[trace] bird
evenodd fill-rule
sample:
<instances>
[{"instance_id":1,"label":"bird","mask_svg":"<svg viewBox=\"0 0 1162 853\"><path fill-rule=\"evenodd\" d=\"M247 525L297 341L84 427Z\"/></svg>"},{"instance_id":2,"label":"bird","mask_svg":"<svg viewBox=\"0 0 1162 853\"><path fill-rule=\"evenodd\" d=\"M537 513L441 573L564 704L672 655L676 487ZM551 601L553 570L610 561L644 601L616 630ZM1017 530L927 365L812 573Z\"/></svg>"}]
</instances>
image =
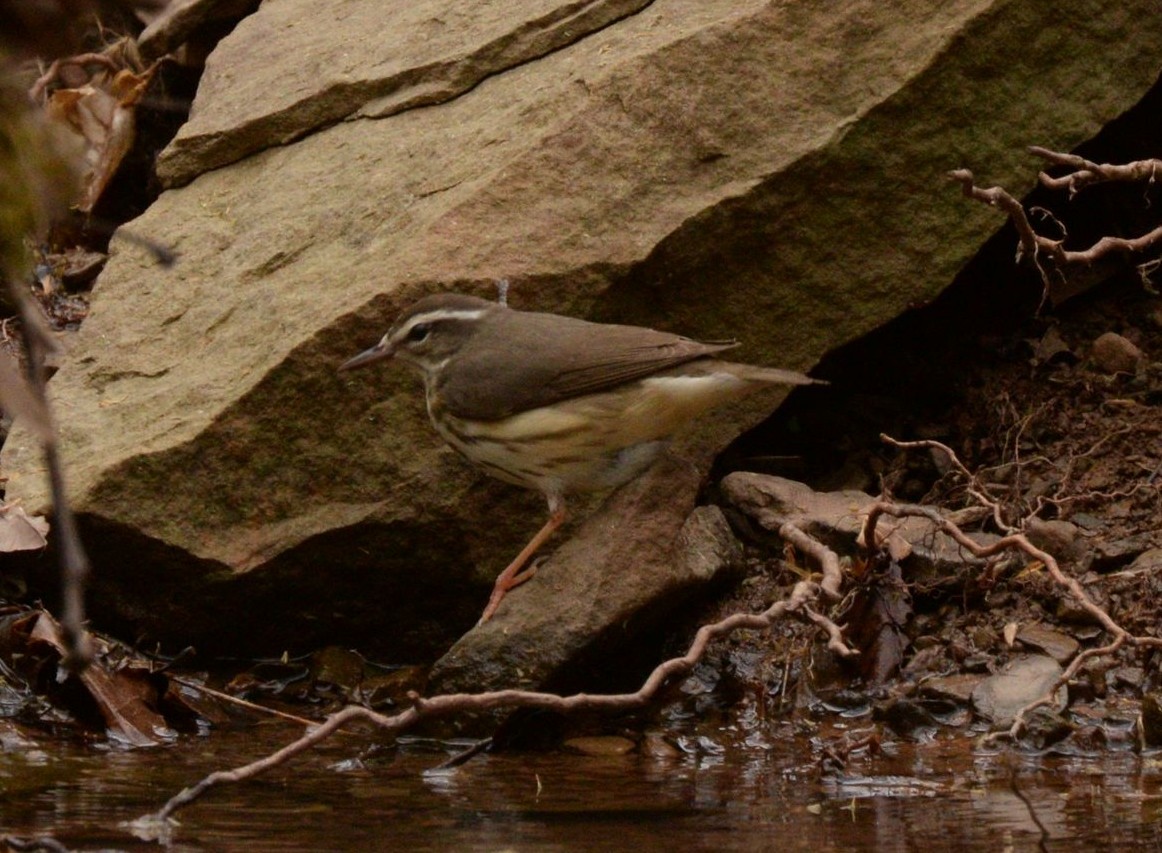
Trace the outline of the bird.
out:
<instances>
[{"instance_id":1,"label":"bird","mask_svg":"<svg viewBox=\"0 0 1162 853\"><path fill-rule=\"evenodd\" d=\"M339 365L341 373L390 359L406 363L422 376L429 419L440 437L469 462L498 479L542 493L548 503L549 519L497 578L478 625L490 620L508 591L529 580L537 569L527 563L566 519L566 500L575 493L611 490L636 478L648 469L680 427L704 411L767 386L827 384L797 372L721 360L719 354L738 345L737 341L702 341L645 327L599 323L557 314L518 310L503 304L456 292L427 295L405 309L379 342Z\"/></svg>"}]
</instances>

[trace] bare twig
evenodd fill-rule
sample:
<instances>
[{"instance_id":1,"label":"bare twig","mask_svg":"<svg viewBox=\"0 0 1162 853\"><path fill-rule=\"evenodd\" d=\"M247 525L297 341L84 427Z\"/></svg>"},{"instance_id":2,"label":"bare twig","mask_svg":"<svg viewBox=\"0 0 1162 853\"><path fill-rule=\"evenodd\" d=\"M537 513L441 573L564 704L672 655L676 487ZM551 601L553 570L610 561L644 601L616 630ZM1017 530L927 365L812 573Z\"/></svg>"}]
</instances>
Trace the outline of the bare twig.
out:
<instances>
[{"instance_id":1,"label":"bare twig","mask_svg":"<svg viewBox=\"0 0 1162 853\"><path fill-rule=\"evenodd\" d=\"M278 717L289 721L307 726L313 726L319 722L257 704L223 692L180 676L168 675L170 679L176 683L226 702L258 712Z\"/></svg>"},{"instance_id":2,"label":"bare twig","mask_svg":"<svg viewBox=\"0 0 1162 853\"><path fill-rule=\"evenodd\" d=\"M843 577L838 557L833 551L789 522L780 526L779 535L784 541L788 542L816 561L820 566L823 576L820 586L830 601L839 600Z\"/></svg>"},{"instance_id":3,"label":"bare twig","mask_svg":"<svg viewBox=\"0 0 1162 853\"><path fill-rule=\"evenodd\" d=\"M92 645L85 629L84 591L89 565L77 533L75 520L68 500L45 385L44 356L56 346L42 314L22 281L27 260L22 243L26 233L44 231L54 216L58 216L72 190L69 179L76 174L75 164L53 149L52 138L15 95L9 82L0 86L0 146L19 168L4 176L8 191L2 213L9 229L0 234L0 274L22 321L26 349L29 386L49 427L48 436L42 436L45 463L48 471L60 544L63 607L61 626L66 650L61 663L72 672L81 672L92 660Z\"/></svg>"},{"instance_id":4,"label":"bare twig","mask_svg":"<svg viewBox=\"0 0 1162 853\"><path fill-rule=\"evenodd\" d=\"M335 732L354 722L364 721L388 733L398 733L425 719L504 708L535 708L568 714L584 710L623 711L646 706L668 680L689 672L702 657L711 641L740 629L764 630L788 614L797 614L822 627L830 636L829 646L842 656L850 656L856 653L843 643L840 629L829 619L811 610L810 605L820 596L821 586L811 581L802 581L796 584L789 596L758 614L737 613L699 629L686 654L661 663L650 673L638 690L632 693L607 695L581 693L568 696L514 689L472 694L448 694L425 698L410 692L411 707L392 716L386 716L360 706L348 706L282 749L255 761L229 770L216 771L173 797L157 812L142 819L145 824L161 827L178 810L194 801L210 788L225 783L247 780L274 768L321 742Z\"/></svg>"},{"instance_id":5,"label":"bare twig","mask_svg":"<svg viewBox=\"0 0 1162 853\"><path fill-rule=\"evenodd\" d=\"M1077 155L1057 152L1038 146L1029 146L1028 151L1054 165L1064 166L1075 170L1070 174L1057 178L1042 172L1038 176L1042 186L1053 189L1068 189L1071 198L1084 187L1103 182L1154 182L1156 174L1162 169L1162 160L1150 159L1123 164L1098 164Z\"/></svg>"},{"instance_id":6,"label":"bare twig","mask_svg":"<svg viewBox=\"0 0 1162 853\"><path fill-rule=\"evenodd\" d=\"M64 474L58 450L55 430L47 397L44 361L47 354L55 349L55 344L38 306L12 275L6 277L10 297L17 307L22 321L28 358L29 387L39 403L49 427L47 434L42 437L43 452L53 498L60 548L62 595L61 629L66 651L62 659L65 668L73 672L80 672L92 662L92 645L85 627L84 593L89 571L89 564L78 534L74 515L67 497Z\"/></svg>"},{"instance_id":7,"label":"bare twig","mask_svg":"<svg viewBox=\"0 0 1162 853\"><path fill-rule=\"evenodd\" d=\"M1140 254L1162 242L1162 225L1136 238L1104 237L1085 250L1065 250L1063 237L1055 239L1036 234L1021 203L1001 187L982 188L975 186L972 172L967 169L957 169L948 175L961 184L964 195L1002 209L1008 214L1018 233L1020 244L1018 259L1029 258L1039 273L1043 287L1042 304L1053 295L1053 278L1063 287L1066 283L1063 269L1071 265L1090 265L1103 258L1117 254ZM1073 155L1056 153L1034 146L1030 151L1053 162L1072 166L1081 170L1074 175L1056 179L1042 173L1040 177L1043 184L1055 188L1069 188L1072 194L1082 187L1099 181L1118 180L1153 180L1160 161L1154 160L1141 161L1123 166L1100 165ZM1041 259L1043 255L1051 260L1052 270L1047 269Z\"/></svg>"},{"instance_id":8,"label":"bare twig","mask_svg":"<svg viewBox=\"0 0 1162 853\"><path fill-rule=\"evenodd\" d=\"M457 753L435 767L434 770L445 770L461 766L477 755L489 749L493 743L493 737L486 737L475 742L465 749Z\"/></svg>"},{"instance_id":9,"label":"bare twig","mask_svg":"<svg viewBox=\"0 0 1162 853\"><path fill-rule=\"evenodd\" d=\"M111 73L115 73L120 67L112 57L103 53L85 53L67 57L59 58L53 61L47 70L37 79L29 90L29 99L35 103L40 103L48 86L55 81L63 67L68 66L82 67L86 65L95 64L101 65Z\"/></svg>"},{"instance_id":10,"label":"bare twig","mask_svg":"<svg viewBox=\"0 0 1162 853\"><path fill-rule=\"evenodd\" d=\"M1059 241L1050 241L1043 238L1056 258L1063 264L1091 264L1101 258L1115 253L1136 254L1144 252L1162 241L1162 225L1142 235L1131 239L1107 236L1103 237L1089 248L1082 251L1063 250Z\"/></svg>"},{"instance_id":11,"label":"bare twig","mask_svg":"<svg viewBox=\"0 0 1162 853\"><path fill-rule=\"evenodd\" d=\"M938 450L945 454L953 468L967 480L966 491L983 506L991 510L994 521L1002 531L1011 532L1015 529L1005 522L1000 501L989 492L986 486L979 481L978 477L968 470L950 447L938 441L930 440L899 441L881 432L880 437L881 441L901 449L925 448Z\"/></svg>"},{"instance_id":12,"label":"bare twig","mask_svg":"<svg viewBox=\"0 0 1162 853\"><path fill-rule=\"evenodd\" d=\"M948 173L950 178L959 182L965 196L1000 208L1006 212L1018 233L1019 241L1017 261L1027 258L1033 264L1041 279L1043 288L1042 299L1038 312L1052 291L1052 284L1049 272L1041 263L1040 254L1043 249L1053 255L1053 241L1036 234L1021 203L1002 187L980 188L975 185L973 173L967 169L957 169ZM1056 269L1057 275L1061 277L1060 271Z\"/></svg>"}]
</instances>

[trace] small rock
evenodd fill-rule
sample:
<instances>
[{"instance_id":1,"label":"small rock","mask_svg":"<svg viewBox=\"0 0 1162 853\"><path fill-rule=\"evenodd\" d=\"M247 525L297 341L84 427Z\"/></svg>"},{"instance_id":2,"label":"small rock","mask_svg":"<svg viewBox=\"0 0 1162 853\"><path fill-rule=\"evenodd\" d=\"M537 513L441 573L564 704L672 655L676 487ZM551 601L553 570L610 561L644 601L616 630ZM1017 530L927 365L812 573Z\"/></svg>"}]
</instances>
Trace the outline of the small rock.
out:
<instances>
[{"instance_id":1,"label":"small rock","mask_svg":"<svg viewBox=\"0 0 1162 853\"><path fill-rule=\"evenodd\" d=\"M1074 726L1058 712L1043 706L1036 709L1028 716L1022 742L1031 746L1035 749L1041 750L1061 741L1072 734Z\"/></svg>"},{"instance_id":2,"label":"small rock","mask_svg":"<svg viewBox=\"0 0 1162 853\"><path fill-rule=\"evenodd\" d=\"M1063 338L1056 326L1051 326L1039 340L1030 342L1033 346L1034 351L1032 362L1035 365L1049 362L1059 356L1073 356L1072 350Z\"/></svg>"},{"instance_id":3,"label":"small rock","mask_svg":"<svg viewBox=\"0 0 1162 853\"><path fill-rule=\"evenodd\" d=\"M1124 688L1137 689L1142 687L1145 680L1145 672L1142 667L1134 666L1119 666L1112 671L1114 682L1117 686Z\"/></svg>"},{"instance_id":4,"label":"small rock","mask_svg":"<svg viewBox=\"0 0 1162 853\"><path fill-rule=\"evenodd\" d=\"M310 673L315 680L332 684L349 689L354 689L362 680L364 672L364 659L356 652L337 646L327 646L315 652L310 659Z\"/></svg>"},{"instance_id":5,"label":"small rock","mask_svg":"<svg viewBox=\"0 0 1162 853\"><path fill-rule=\"evenodd\" d=\"M923 703L904 697L897 697L876 708L875 717L885 722L897 734L905 737L917 735L919 731L936 728L940 722Z\"/></svg>"},{"instance_id":6,"label":"small rock","mask_svg":"<svg viewBox=\"0 0 1162 853\"><path fill-rule=\"evenodd\" d=\"M1146 573L1151 574L1162 574L1162 548L1152 548L1138 555L1127 568L1114 576L1132 576Z\"/></svg>"},{"instance_id":7,"label":"small rock","mask_svg":"<svg viewBox=\"0 0 1162 853\"><path fill-rule=\"evenodd\" d=\"M1059 559L1076 559L1081 549L1079 540L1080 530L1076 524L1061 520L1043 520L1034 517L1029 522L1025 530L1026 535L1032 544Z\"/></svg>"},{"instance_id":8,"label":"small rock","mask_svg":"<svg viewBox=\"0 0 1162 853\"><path fill-rule=\"evenodd\" d=\"M963 704L967 704L971 699L973 691L984 679L982 675L964 674L958 674L930 679L920 686L920 692L923 696L948 700Z\"/></svg>"},{"instance_id":9,"label":"small rock","mask_svg":"<svg viewBox=\"0 0 1162 853\"><path fill-rule=\"evenodd\" d=\"M977 627L972 630L971 637L973 643L977 650L982 651L988 651L992 649L999 639L997 632L989 626L983 625Z\"/></svg>"},{"instance_id":10,"label":"small rock","mask_svg":"<svg viewBox=\"0 0 1162 853\"><path fill-rule=\"evenodd\" d=\"M1140 533L1125 538L1099 543L1095 550L1093 568L1099 571L1108 571L1119 568L1135 559L1152 547L1153 543L1153 533Z\"/></svg>"},{"instance_id":11,"label":"small rock","mask_svg":"<svg viewBox=\"0 0 1162 853\"><path fill-rule=\"evenodd\" d=\"M1058 600L1053 612L1054 620L1060 622L1081 625L1090 625L1097 624L1097 618L1072 597L1064 597Z\"/></svg>"},{"instance_id":12,"label":"small rock","mask_svg":"<svg viewBox=\"0 0 1162 853\"><path fill-rule=\"evenodd\" d=\"M1061 675L1063 671L1060 665L1049 656L1031 655L1017 658L1004 667L1000 673L986 678L972 691L972 702L977 712L996 726L1002 728L1009 726L1019 710L1045 695ZM1061 686L1054 696L1054 707L1059 712L1066 707L1067 697L1066 687Z\"/></svg>"},{"instance_id":13,"label":"small rock","mask_svg":"<svg viewBox=\"0 0 1162 853\"><path fill-rule=\"evenodd\" d=\"M743 552L742 545L735 537L721 509L716 506L702 506L694 508L679 531L678 552L690 576L699 580L709 581L719 574L741 564Z\"/></svg>"},{"instance_id":14,"label":"small rock","mask_svg":"<svg viewBox=\"0 0 1162 853\"><path fill-rule=\"evenodd\" d=\"M1038 623L1020 625L1016 637L1019 641L1032 648L1048 655L1059 663L1063 664L1072 659L1077 653L1079 649L1079 644L1073 637Z\"/></svg>"},{"instance_id":15,"label":"small rock","mask_svg":"<svg viewBox=\"0 0 1162 853\"><path fill-rule=\"evenodd\" d=\"M618 736L582 736L570 738L563 742L562 748L568 751L590 756L623 756L635 750L636 744L630 739Z\"/></svg>"},{"instance_id":16,"label":"small rock","mask_svg":"<svg viewBox=\"0 0 1162 853\"><path fill-rule=\"evenodd\" d=\"M1096 699L1103 699L1108 693L1108 673L1115 667L1109 658L1091 658L1083 667L1080 673L1079 683L1084 683Z\"/></svg>"},{"instance_id":17,"label":"small rock","mask_svg":"<svg viewBox=\"0 0 1162 853\"><path fill-rule=\"evenodd\" d=\"M901 669L901 674L908 680L913 681L943 671L947 665L944 655L943 644L931 644L919 649L913 644L916 651ZM935 640L929 636L928 640Z\"/></svg>"},{"instance_id":18,"label":"small rock","mask_svg":"<svg viewBox=\"0 0 1162 853\"><path fill-rule=\"evenodd\" d=\"M1105 521L1101 518L1093 514L1081 512L1077 512L1072 514L1071 518L1074 523L1085 530L1093 532L1102 530L1106 525Z\"/></svg>"},{"instance_id":19,"label":"small rock","mask_svg":"<svg viewBox=\"0 0 1162 853\"><path fill-rule=\"evenodd\" d=\"M1110 739L1099 725L1086 725L1080 727L1073 732L1069 743L1075 748L1085 752L1099 752L1107 750L1110 746Z\"/></svg>"},{"instance_id":20,"label":"small rock","mask_svg":"<svg viewBox=\"0 0 1162 853\"><path fill-rule=\"evenodd\" d=\"M1125 337L1113 332L1107 332L1098 337L1093 343L1092 358L1097 367L1107 373L1127 372L1133 373L1144 356L1141 350Z\"/></svg>"}]
</instances>

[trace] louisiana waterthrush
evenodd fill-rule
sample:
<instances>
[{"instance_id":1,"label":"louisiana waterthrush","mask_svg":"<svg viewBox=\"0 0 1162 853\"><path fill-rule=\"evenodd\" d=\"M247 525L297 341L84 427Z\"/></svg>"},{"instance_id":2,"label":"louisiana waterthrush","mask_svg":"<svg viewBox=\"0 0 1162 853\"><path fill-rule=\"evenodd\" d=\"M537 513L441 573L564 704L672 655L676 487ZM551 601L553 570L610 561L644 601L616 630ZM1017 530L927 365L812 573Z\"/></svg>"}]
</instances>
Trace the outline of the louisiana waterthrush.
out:
<instances>
[{"instance_id":1,"label":"louisiana waterthrush","mask_svg":"<svg viewBox=\"0 0 1162 853\"><path fill-rule=\"evenodd\" d=\"M803 385L817 382L799 373L719 360L717 354L738 345L734 342L703 342L647 328L594 323L560 315L520 311L475 297L456 294L426 296L404 311L380 342L341 365L343 371L395 357L417 368L423 377L430 420L443 439L469 461L499 479L544 493L551 513L547 522L498 578L480 622L489 620L507 591L528 579L535 570L522 568L564 520L569 493L610 489L635 479L649 467L678 428L703 411L768 385Z\"/></svg>"}]
</instances>

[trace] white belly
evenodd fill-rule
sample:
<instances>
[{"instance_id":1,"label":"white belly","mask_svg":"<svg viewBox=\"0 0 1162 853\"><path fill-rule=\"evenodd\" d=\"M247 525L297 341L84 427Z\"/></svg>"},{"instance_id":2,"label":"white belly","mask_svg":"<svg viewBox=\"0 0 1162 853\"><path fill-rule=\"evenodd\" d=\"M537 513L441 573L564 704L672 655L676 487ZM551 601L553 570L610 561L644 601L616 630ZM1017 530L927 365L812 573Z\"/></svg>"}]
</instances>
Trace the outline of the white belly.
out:
<instances>
[{"instance_id":1,"label":"white belly","mask_svg":"<svg viewBox=\"0 0 1162 853\"><path fill-rule=\"evenodd\" d=\"M502 480L558 496L577 491L599 491L622 485L643 473L663 450L670 436L683 424L702 411L745 393L752 384L724 372L701 376L657 376L607 392L583 396L494 421L473 422L456 419L444 412L445 425L434 415L430 420L443 438L467 459ZM428 411L432 416L432 398L428 397Z\"/></svg>"}]
</instances>

